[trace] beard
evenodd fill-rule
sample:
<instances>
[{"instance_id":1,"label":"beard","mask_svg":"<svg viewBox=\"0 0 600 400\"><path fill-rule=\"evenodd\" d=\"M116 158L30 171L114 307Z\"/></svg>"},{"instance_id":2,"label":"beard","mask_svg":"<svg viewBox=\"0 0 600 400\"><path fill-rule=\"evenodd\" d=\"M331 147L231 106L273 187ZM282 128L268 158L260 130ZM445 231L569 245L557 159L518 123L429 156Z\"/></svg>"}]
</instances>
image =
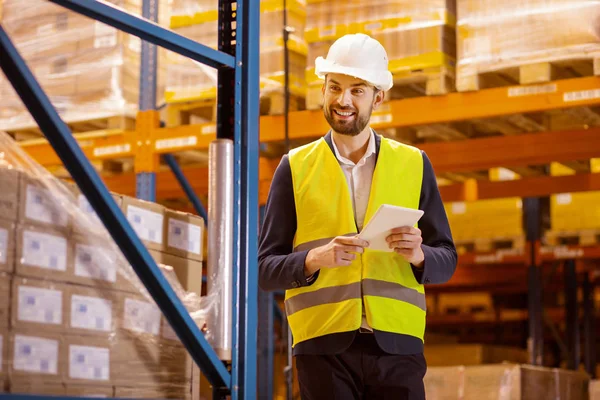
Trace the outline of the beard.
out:
<instances>
[{"instance_id":1,"label":"beard","mask_svg":"<svg viewBox=\"0 0 600 400\"><path fill-rule=\"evenodd\" d=\"M323 106L324 115L327 121L334 132L344 135L352 136L356 136L364 130L368 123L371 115L372 109L369 109L368 113L362 114L349 107L344 108L331 106ZM334 113L334 109L343 112L354 112L353 118L347 120L337 119Z\"/></svg>"}]
</instances>

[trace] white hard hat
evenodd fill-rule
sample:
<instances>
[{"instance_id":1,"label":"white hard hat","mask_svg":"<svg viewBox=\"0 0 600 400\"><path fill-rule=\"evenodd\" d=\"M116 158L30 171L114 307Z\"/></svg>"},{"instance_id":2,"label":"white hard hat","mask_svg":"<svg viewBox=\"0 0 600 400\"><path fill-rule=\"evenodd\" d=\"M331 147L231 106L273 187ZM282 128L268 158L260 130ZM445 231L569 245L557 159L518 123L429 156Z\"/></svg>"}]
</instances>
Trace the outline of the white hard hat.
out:
<instances>
[{"instance_id":1,"label":"white hard hat","mask_svg":"<svg viewBox=\"0 0 600 400\"><path fill-rule=\"evenodd\" d=\"M386 91L392 88L393 84L393 78L388 69L388 59L387 54L383 46L376 40L367 35L358 33L359 34L349 34L341 37L334 42L328 51L327 58L319 57L315 60L315 73L321 80L329 73L337 73L352 76L363 80L372 84L379 89Z\"/></svg>"}]
</instances>

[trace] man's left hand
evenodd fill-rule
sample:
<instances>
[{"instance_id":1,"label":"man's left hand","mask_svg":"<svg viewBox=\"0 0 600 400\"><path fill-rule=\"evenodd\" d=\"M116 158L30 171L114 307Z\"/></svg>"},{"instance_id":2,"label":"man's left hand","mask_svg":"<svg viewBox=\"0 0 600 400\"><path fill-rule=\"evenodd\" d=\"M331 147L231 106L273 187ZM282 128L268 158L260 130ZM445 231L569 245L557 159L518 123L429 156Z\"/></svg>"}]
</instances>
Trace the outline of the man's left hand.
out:
<instances>
[{"instance_id":1,"label":"man's left hand","mask_svg":"<svg viewBox=\"0 0 600 400\"><path fill-rule=\"evenodd\" d=\"M417 228L405 226L393 229L390 235L386 239L391 249L398 254L402 256L410 263L420 269L424 263L424 254L421 247L422 242L421 231Z\"/></svg>"}]
</instances>

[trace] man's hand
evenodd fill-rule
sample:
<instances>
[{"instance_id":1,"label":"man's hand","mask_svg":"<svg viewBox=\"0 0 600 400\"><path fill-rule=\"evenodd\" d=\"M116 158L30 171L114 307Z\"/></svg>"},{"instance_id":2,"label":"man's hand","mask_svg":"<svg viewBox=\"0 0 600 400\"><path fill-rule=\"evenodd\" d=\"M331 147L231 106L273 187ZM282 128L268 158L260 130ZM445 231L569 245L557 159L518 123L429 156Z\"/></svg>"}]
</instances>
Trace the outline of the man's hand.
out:
<instances>
[{"instance_id":1,"label":"man's hand","mask_svg":"<svg viewBox=\"0 0 600 400\"><path fill-rule=\"evenodd\" d=\"M405 226L393 229L390 234L386 239L391 249L392 249L398 254L402 256L410 263L420 269L424 263L424 254L421 247L422 242L421 231L417 228Z\"/></svg>"},{"instance_id":2,"label":"man's hand","mask_svg":"<svg viewBox=\"0 0 600 400\"><path fill-rule=\"evenodd\" d=\"M344 266L349 266L356 257L356 254L361 254L369 243L356 237L340 236L335 238L326 245L311 249L308 253L306 258L304 271L306 276L310 276L321 268L330 268Z\"/></svg>"}]
</instances>

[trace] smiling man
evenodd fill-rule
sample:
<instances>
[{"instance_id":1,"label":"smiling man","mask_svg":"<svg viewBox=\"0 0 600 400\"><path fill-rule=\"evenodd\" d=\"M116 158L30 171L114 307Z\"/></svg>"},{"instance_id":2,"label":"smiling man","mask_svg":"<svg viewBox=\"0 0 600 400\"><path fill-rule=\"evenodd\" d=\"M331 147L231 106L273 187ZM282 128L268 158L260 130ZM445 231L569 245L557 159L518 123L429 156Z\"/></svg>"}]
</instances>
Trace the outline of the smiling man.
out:
<instances>
[{"instance_id":1,"label":"smiling man","mask_svg":"<svg viewBox=\"0 0 600 400\"><path fill-rule=\"evenodd\" d=\"M456 267L457 255L431 163L424 152L378 135L369 125L372 111L382 104L385 92L393 85L386 52L379 42L361 33L339 38L330 48L326 58L318 57L315 63L316 74L323 80L323 114L332 129L324 137L291 151L283 157L273 177L265 213L259 248L259 283L264 290L285 290L285 309L294 340L293 347L302 399L425 399L423 380L427 367L423 354L426 308L424 284L443 283L450 279ZM387 237L390 252L373 251L357 236L382 203L424 210L424 214L417 227L399 226Z\"/></svg>"}]
</instances>

